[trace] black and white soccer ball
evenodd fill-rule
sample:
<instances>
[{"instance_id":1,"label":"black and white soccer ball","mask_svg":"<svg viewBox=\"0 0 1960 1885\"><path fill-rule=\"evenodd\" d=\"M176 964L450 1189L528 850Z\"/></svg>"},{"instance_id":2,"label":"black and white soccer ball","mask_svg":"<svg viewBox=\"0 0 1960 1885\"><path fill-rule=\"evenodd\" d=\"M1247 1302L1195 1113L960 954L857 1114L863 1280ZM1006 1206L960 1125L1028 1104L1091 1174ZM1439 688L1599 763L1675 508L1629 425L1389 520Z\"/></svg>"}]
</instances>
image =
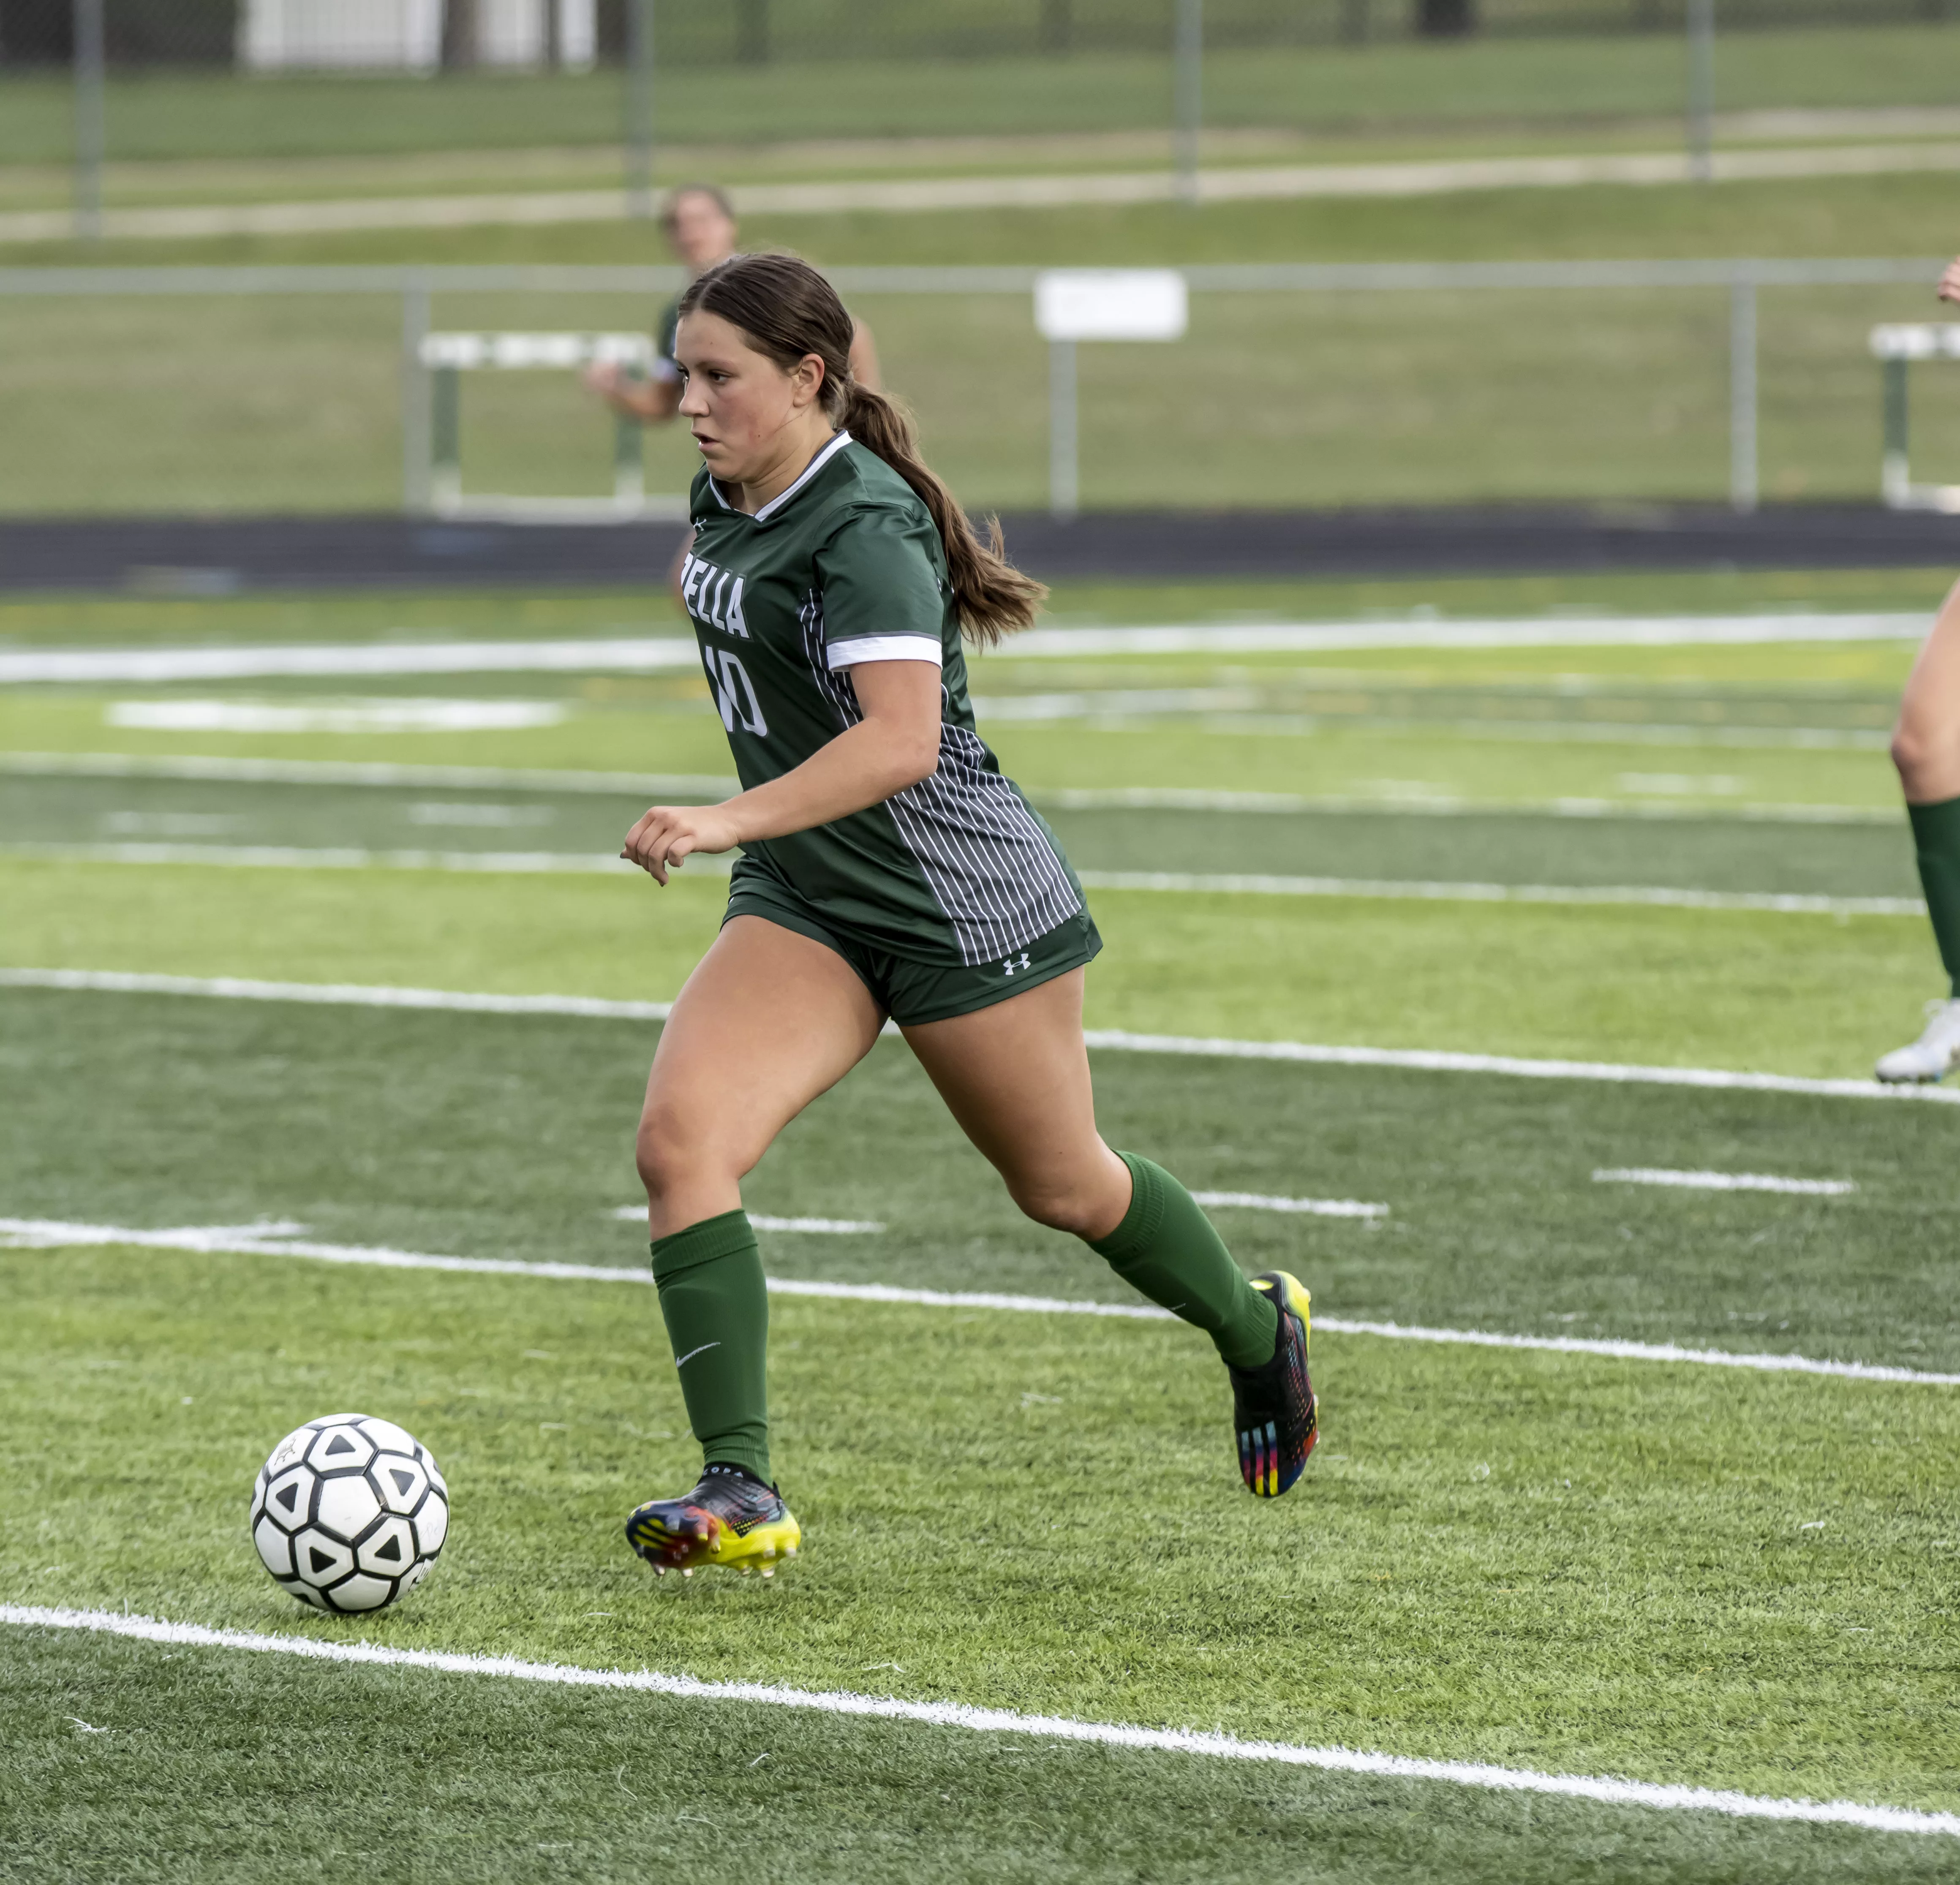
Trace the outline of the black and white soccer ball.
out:
<instances>
[{"instance_id":1,"label":"black and white soccer ball","mask_svg":"<svg viewBox=\"0 0 1960 1885\"><path fill-rule=\"evenodd\" d=\"M314 1419L284 1438L257 1475L250 1507L253 1541L267 1570L289 1594L315 1607L339 1613L368 1613L390 1604L422 1581L443 1548L450 1523L448 1488L431 1454L402 1429L387 1420L346 1413Z\"/></svg>"}]
</instances>

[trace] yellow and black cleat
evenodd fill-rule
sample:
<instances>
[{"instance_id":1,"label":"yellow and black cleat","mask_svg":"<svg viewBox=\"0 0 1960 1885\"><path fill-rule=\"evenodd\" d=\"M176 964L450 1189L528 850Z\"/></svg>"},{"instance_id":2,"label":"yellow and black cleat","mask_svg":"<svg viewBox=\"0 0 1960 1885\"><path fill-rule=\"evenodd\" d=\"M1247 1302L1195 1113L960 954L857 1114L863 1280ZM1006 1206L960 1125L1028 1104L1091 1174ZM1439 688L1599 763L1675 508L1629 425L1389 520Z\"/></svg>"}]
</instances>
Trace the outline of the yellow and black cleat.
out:
<instances>
[{"instance_id":1,"label":"yellow and black cleat","mask_svg":"<svg viewBox=\"0 0 1960 1885\"><path fill-rule=\"evenodd\" d=\"M1273 1301L1280 1318L1273 1359L1254 1369L1228 1368L1234 1393L1236 1432L1242 1477L1249 1490L1258 1497L1276 1498L1287 1492L1300 1478L1317 1439L1317 1400L1309 1376L1309 1292L1288 1273L1274 1270L1254 1278L1252 1286Z\"/></svg>"},{"instance_id":2,"label":"yellow and black cleat","mask_svg":"<svg viewBox=\"0 0 1960 1885\"><path fill-rule=\"evenodd\" d=\"M778 1562L797 1555L800 1542L800 1527L777 1490L738 1467L711 1464L692 1491L676 1498L648 1502L635 1509L625 1524L625 1537L635 1551L653 1566L657 1575L674 1569L690 1577L697 1566L718 1566L746 1574L759 1569L765 1578L772 1577Z\"/></svg>"}]
</instances>

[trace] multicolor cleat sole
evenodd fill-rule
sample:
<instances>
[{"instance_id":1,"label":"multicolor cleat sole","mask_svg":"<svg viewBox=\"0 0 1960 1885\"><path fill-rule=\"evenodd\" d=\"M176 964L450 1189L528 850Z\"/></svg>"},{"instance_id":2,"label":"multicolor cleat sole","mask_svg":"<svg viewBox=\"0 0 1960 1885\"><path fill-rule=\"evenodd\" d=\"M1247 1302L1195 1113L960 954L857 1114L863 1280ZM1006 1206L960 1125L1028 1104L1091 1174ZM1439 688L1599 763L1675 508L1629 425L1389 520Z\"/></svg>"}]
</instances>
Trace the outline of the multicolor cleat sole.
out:
<instances>
[{"instance_id":1,"label":"multicolor cleat sole","mask_svg":"<svg viewBox=\"0 0 1960 1885\"><path fill-rule=\"evenodd\" d=\"M1300 1477L1318 1438L1318 1404L1309 1371L1311 1295L1289 1273L1274 1271L1254 1279L1253 1286L1273 1299L1281 1319L1274 1360L1257 1370L1230 1369L1235 1397L1235 1426L1242 1476L1248 1489L1256 1496L1275 1499L1287 1492Z\"/></svg>"},{"instance_id":2,"label":"multicolor cleat sole","mask_svg":"<svg viewBox=\"0 0 1960 1885\"><path fill-rule=\"evenodd\" d=\"M636 1509L626 1522L625 1535L633 1550L662 1575L674 1569L689 1577L701 1566L718 1566L746 1575L759 1569L765 1578L773 1577L779 1563L797 1556L801 1540L800 1525L777 1496L768 1494L774 1511L721 1511L696 1496L695 1493L672 1499L648 1502Z\"/></svg>"}]
</instances>

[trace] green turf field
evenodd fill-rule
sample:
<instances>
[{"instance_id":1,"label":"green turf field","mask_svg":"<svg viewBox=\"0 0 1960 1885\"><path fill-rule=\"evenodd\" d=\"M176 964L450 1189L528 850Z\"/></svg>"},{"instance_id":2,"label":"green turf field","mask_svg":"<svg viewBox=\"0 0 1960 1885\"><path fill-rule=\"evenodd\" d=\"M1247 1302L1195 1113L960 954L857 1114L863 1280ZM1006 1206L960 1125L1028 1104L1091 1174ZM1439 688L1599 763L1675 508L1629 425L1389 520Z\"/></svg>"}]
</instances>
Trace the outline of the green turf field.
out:
<instances>
[{"instance_id":1,"label":"green turf field","mask_svg":"<svg viewBox=\"0 0 1960 1885\"><path fill-rule=\"evenodd\" d=\"M1960 1812L1952 1740L1955 1389L1960 1330L1947 1302L1953 1107L1838 1093L1623 1081L1099 1048L1093 1057L1105 1130L1209 1191L1347 1205L1350 1215L1214 1206L1242 1261L1294 1268L1314 1289L1326 1435L1301 1487L1268 1508L1233 1483L1223 1384L1198 1340L1172 1324L982 1305L779 1294L773 1312L779 1463L807 1548L775 1582L652 1581L616 1540L624 1511L692 1464L644 1264L628 1140L654 1022L1 987L0 1217L11 1343L0 1345L0 1445L18 1520L0 1528L0 1604L134 1614L271 1639L259 1653L0 1622L0 1841L22 1877L298 1877L618 1879L683 1842L761 1842L784 1878L1498 1880L1937 1879L1952 1871L1955 1820L1829 1826L1414 1778L780 1707L282 1656L295 1640L514 1657L564 1672L629 1669L1561 1775ZM1093 888L1108 947L1090 974L1096 1028L1853 1080L1911 1030L1937 965L1912 901L1915 886L1882 742L1908 640L1729 647L1373 649L1308 655L995 656L978 665L1000 742L1092 880L1255 875L1295 889ZM720 879L692 866L668 892L600 868L635 792L592 773L722 773L719 728L682 673L8 687L0 695L0 967L663 1001L714 933ZM771 1274L808 1290L869 1285L1118 1305L1121 1286L1079 1244L1023 1223L892 1041L794 1125L747 1186L756 1213L881 1228L763 1233ZM303 1615L259 1570L243 1520L258 1459L298 1420L355 1405L406 1423L449 1474L456 1527L430 1581L396 1610L353 1623ZM659 599L456 595L27 602L0 609L7 650L678 633ZM1452 614L1930 609L1940 575L1526 583L1063 593L1073 621L1341 620L1431 600ZM131 726L120 707L392 707L437 696L469 709L530 702L558 717L533 729L364 733ZM1816 900L1787 908L1465 901L1470 884ZM1595 1176L1650 1168L1832 1184L1831 1192L1706 1191ZM375 1267L380 1251L597 1268L592 1278ZM1667 1345L1895 1371L1880 1378L1667 1360ZM192 1225L209 1249L128 1241Z\"/></svg>"}]
</instances>

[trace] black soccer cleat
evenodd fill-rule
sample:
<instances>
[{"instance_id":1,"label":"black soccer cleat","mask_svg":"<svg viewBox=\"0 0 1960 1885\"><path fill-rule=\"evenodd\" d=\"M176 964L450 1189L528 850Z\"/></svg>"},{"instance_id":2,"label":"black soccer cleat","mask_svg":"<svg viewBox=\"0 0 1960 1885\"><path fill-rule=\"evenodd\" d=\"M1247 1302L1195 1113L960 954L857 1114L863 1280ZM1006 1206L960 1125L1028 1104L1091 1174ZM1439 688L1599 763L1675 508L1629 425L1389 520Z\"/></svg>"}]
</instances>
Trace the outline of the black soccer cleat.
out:
<instances>
[{"instance_id":1,"label":"black soccer cleat","mask_svg":"<svg viewBox=\"0 0 1960 1885\"><path fill-rule=\"evenodd\" d=\"M1252 1286L1267 1294L1278 1312L1279 1324L1274 1358L1257 1368L1243 1370L1227 1365L1234 1394L1236 1432L1242 1477L1249 1492L1262 1498L1278 1498L1298 1480L1317 1440L1317 1401L1309 1375L1309 1292L1293 1276L1278 1270L1254 1278Z\"/></svg>"},{"instance_id":2,"label":"black soccer cleat","mask_svg":"<svg viewBox=\"0 0 1960 1885\"><path fill-rule=\"evenodd\" d=\"M692 1492L677 1498L647 1502L635 1509L625 1524L625 1535L632 1548L661 1575L676 1568L690 1577L697 1565L718 1565L746 1574L759 1566L765 1578L773 1576L778 1559L795 1556L800 1543L800 1527L777 1490L735 1466L709 1464Z\"/></svg>"}]
</instances>

